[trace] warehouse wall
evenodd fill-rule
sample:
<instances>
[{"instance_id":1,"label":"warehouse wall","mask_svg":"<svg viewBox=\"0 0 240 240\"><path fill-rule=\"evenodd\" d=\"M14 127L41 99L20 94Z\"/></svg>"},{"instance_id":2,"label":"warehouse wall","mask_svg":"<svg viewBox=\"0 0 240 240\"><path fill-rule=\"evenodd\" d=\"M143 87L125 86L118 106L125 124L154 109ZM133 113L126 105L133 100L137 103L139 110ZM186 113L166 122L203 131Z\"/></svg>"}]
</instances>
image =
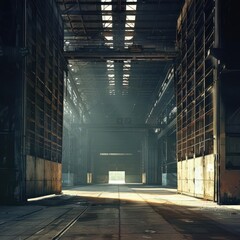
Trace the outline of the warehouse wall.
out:
<instances>
[{"instance_id":1,"label":"warehouse wall","mask_svg":"<svg viewBox=\"0 0 240 240\"><path fill-rule=\"evenodd\" d=\"M27 181L26 196L31 197L52 193L57 193L61 192L61 178L60 174L62 157L62 138L63 116L63 72L64 68L63 49L63 25L61 16L54 0L34 0L32 1L27 1L26 12L26 42L29 53L26 60L26 152L27 156L26 163L26 171Z\"/></svg>"},{"instance_id":2,"label":"warehouse wall","mask_svg":"<svg viewBox=\"0 0 240 240\"><path fill-rule=\"evenodd\" d=\"M87 165L87 172L92 173L92 177L93 183L108 183L108 171L125 171L125 179L127 183L140 183L142 179L141 178L141 167L142 163L141 148L141 142L144 135L143 131L125 130L124 131L117 129L111 131L103 129L93 129L89 130L88 134L88 138L85 140L88 142Z\"/></svg>"},{"instance_id":3,"label":"warehouse wall","mask_svg":"<svg viewBox=\"0 0 240 240\"><path fill-rule=\"evenodd\" d=\"M63 76L64 63L62 55L63 51L63 28L62 21L54 0L10 1L3 0L0 4L0 26L1 30L0 41L2 52L0 68L4 81L1 82L0 107L0 141L1 145L0 156L0 179L1 193L0 201L11 202L19 202L26 201L26 197L32 197L52 193L60 193L59 171L61 163L62 146ZM39 180L45 180L44 186L40 188ZM32 187L31 181L36 181L35 188ZM33 165L39 168L32 172ZM47 171L48 168L58 172ZM33 157L35 162L30 161ZM42 175L41 179L38 178Z\"/></svg>"},{"instance_id":4,"label":"warehouse wall","mask_svg":"<svg viewBox=\"0 0 240 240\"><path fill-rule=\"evenodd\" d=\"M214 113L214 103L213 101L215 88L214 83L216 79L213 61L208 57L210 49L214 47L215 34L214 30L215 2L211 0L205 1L199 1L187 0L178 19L177 30L177 40L180 53L180 57L177 69L176 89L177 99L177 148L178 170L178 192L211 200L214 200L215 174L214 135L214 124L216 124Z\"/></svg>"},{"instance_id":5,"label":"warehouse wall","mask_svg":"<svg viewBox=\"0 0 240 240\"><path fill-rule=\"evenodd\" d=\"M93 172L93 182L96 183L108 183L108 172L111 171L125 171L125 179L126 183L140 183L141 181L141 170L140 165L141 167L141 162L139 158L140 156L135 155L133 156L96 156L96 158L93 163Z\"/></svg>"},{"instance_id":6,"label":"warehouse wall","mask_svg":"<svg viewBox=\"0 0 240 240\"><path fill-rule=\"evenodd\" d=\"M24 39L22 35L24 28L21 23L24 10L22 5L22 1L12 1L2 0L0 3L0 44L1 48L0 65L1 78L0 97L0 194L0 202L9 203L23 201L25 200L25 184L24 161L23 134L24 122L23 109L24 105L23 96L23 92L24 81L22 69L24 65L24 55L21 54L21 50L24 46ZM18 29L17 27L17 23L19 23Z\"/></svg>"},{"instance_id":7,"label":"warehouse wall","mask_svg":"<svg viewBox=\"0 0 240 240\"><path fill-rule=\"evenodd\" d=\"M222 80L221 87L222 97L221 112L222 118L220 140L221 144L220 153L220 197L221 202L226 203L235 203L240 202L240 103L240 94L239 96L240 85L239 81L240 79L240 75L235 73L227 74L222 74L221 78Z\"/></svg>"},{"instance_id":8,"label":"warehouse wall","mask_svg":"<svg viewBox=\"0 0 240 240\"><path fill-rule=\"evenodd\" d=\"M168 128L166 132L162 135L160 134L158 141L158 154L159 164L161 168L161 181L163 186L167 186L176 187L177 185L177 171L176 150L176 131L175 129L176 125L174 124L169 128Z\"/></svg>"},{"instance_id":9,"label":"warehouse wall","mask_svg":"<svg viewBox=\"0 0 240 240\"><path fill-rule=\"evenodd\" d=\"M61 163L54 162L47 160L35 157L29 156L27 156L26 163L26 187L27 197L38 196L61 192L62 174L62 168Z\"/></svg>"},{"instance_id":10,"label":"warehouse wall","mask_svg":"<svg viewBox=\"0 0 240 240\"><path fill-rule=\"evenodd\" d=\"M177 98L178 110L177 127L178 179L178 191L183 193L216 201L221 204L240 203L240 153L239 149L240 135L240 99L239 94L240 86L239 82L240 76L240 62L239 58L240 50L239 44L240 40L240 27L235 25L239 18L238 10L240 6L240 2L230 0L226 1L222 0L212 1L191 1L186 2L178 22L178 40L181 54L181 62L178 69L177 86ZM186 44L183 43L185 38Z\"/></svg>"},{"instance_id":11,"label":"warehouse wall","mask_svg":"<svg viewBox=\"0 0 240 240\"><path fill-rule=\"evenodd\" d=\"M219 201L222 203L232 204L240 202L240 97L239 93L240 89L240 45L239 47L240 39L240 27L234 23L239 22L239 14L238 10L240 7L240 2L231 0L225 1L222 0L220 7L221 20L220 37L220 46L222 50L220 58L222 65L224 68L219 76L220 82L219 87L221 95L220 100L220 116L221 120L220 131L220 174L219 178L220 184L220 192Z\"/></svg>"}]
</instances>

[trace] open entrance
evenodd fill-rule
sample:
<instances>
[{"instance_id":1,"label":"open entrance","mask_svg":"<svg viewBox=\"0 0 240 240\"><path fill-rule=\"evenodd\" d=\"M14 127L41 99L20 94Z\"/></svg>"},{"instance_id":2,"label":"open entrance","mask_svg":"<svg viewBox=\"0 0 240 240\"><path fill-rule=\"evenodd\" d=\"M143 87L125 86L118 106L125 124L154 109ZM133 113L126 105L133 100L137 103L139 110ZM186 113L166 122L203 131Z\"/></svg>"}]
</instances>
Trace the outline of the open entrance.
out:
<instances>
[{"instance_id":1,"label":"open entrance","mask_svg":"<svg viewBox=\"0 0 240 240\"><path fill-rule=\"evenodd\" d=\"M125 171L109 171L109 184L125 184Z\"/></svg>"}]
</instances>

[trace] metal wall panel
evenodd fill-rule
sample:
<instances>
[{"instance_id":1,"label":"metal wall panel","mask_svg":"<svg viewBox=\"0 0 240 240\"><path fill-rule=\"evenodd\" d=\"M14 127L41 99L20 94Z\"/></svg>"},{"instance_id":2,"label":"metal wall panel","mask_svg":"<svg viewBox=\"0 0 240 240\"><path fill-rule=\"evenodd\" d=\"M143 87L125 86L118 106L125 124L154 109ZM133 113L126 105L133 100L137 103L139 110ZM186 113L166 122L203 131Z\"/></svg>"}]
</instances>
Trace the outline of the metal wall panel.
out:
<instances>
[{"instance_id":1,"label":"metal wall panel","mask_svg":"<svg viewBox=\"0 0 240 240\"><path fill-rule=\"evenodd\" d=\"M38 0L27 1L26 16L26 24L27 28L26 35L26 42L29 53L26 60L26 147L27 160L26 161L27 188L26 195L31 197L60 192L61 188L59 173L60 164L62 160L62 137L63 115L63 72L64 68L63 49L63 27L61 17L54 1ZM28 177L31 175L30 180Z\"/></svg>"},{"instance_id":2,"label":"metal wall panel","mask_svg":"<svg viewBox=\"0 0 240 240\"><path fill-rule=\"evenodd\" d=\"M185 4L178 20L177 29L177 43L180 53L178 62L176 84L177 106L177 158L179 162L178 176L180 181L178 191L194 196L213 200L214 194L214 165L213 144L214 140L213 133L213 96L214 74L214 67L213 63L208 55L214 44L215 30L214 25L215 1L211 0L207 1L188 0Z\"/></svg>"},{"instance_id":3,"label":"metal wall panel","mask_svg":"<svg viewBox=\"0 0 240 240\"><path fill-rule=\"evenodd\" d=\"M56 6L52 1L40 0L27 1L27 47L30 52L27 58L26 76L27 80L26 101L26 111L27 117L26 128L26 148L27 154L57 162L61 162L62 152L62 135L63 113L63 71L64 67L63 52L63 28L61 18Z\"/></svg>"},{"instance_id":4,"label":"metal wall panel","mask_svg":"<svg viewBox=\"0 0 240 240\"><path fill-rule=\"evenodd\" d=\"M61 175L62 175L61 171L62 167L60 163L58 163L39 158L36 158L31 156L27 156L26 165L26 182L27 196L28 198L35 197L48 194L56 193L60 193L61 191L61 179L62 179Z\"/></svg>"},{"instance_id":5,"label":"metal wall panel","mask_svg":"<svg viewBox=\"0 0 240 240\"><path fill-rule=\"evenodd\" d=\"M213 154L207 156L190 159L178 162L178 192L210 200L213 200L214 196L214 165L215 159Z\"/></svg>"}]
</instances>

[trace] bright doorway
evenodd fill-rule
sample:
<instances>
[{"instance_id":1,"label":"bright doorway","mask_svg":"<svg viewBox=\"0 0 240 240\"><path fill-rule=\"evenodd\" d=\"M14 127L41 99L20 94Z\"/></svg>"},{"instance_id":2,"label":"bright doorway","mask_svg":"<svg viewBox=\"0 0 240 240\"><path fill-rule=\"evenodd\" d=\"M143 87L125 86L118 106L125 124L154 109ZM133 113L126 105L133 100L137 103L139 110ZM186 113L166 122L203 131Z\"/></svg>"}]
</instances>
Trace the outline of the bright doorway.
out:
<instances>
[{"instance_id":1,"label":"bright doorway","mask_svg":"<svg viewBox=\"0 0 240 240\"><path fill-rule=\"evenodd\" d=\"M109 171L109 184L125 184L125 171Z\"/></svg>"}]
</instances>

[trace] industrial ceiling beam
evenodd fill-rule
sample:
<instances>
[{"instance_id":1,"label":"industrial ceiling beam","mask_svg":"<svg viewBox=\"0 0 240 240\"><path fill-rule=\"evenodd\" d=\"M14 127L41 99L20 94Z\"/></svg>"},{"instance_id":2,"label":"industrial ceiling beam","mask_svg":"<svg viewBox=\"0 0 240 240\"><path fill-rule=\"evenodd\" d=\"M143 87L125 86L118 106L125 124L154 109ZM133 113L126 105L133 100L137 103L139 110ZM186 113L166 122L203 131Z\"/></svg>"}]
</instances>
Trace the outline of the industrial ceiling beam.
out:
<instances>
[{"instance_id":1,"label":"industrial ceiling beam","mask_svg":"<svg viewBox=\"0 0 240 240\"><path fill-rule=\"evenodd\" d=\"M146 52L142 51L142 52L120 51L112 51L97 49L92 50L94 51L87 51L83 49L84 50L78 51L66 51L64 52L64 56L68 59L78 59L91 61L96 60L96 61L113 60L124 60L128 59L135 60L150 60L165 61L169 61L175 59L177 55L177 51L162 51Z\"/></svg>"},{"instance_id":2,"label":"industrial ceiling beam","mask_svg":"<svg viewBox=\"0 0 240 240\"><path fill-rule=\"evenodd\" d=\"M131 129L135 130L137 129L141 130L156 129L160 128L160 125L141 124L87 124L84 123L80 124L81 129L82 128L95 129L100 129L111 130L115 129L117 130L121 129L122 130L126 129L130 130Z\"/></svg>"},{"instance_id":3,"label":"industrial ceiling beam","mask_svg":"<svg viewBox=\"0 0 240 240\"><path fill-rule=\"evenodd\" d=\"M67 9L62 11L62 16L64 17L68 15L69 16L77 16L81 15L96 16L109 15L111 17L114 12L115 11L108 11L106 10L104 11L78 10ZM124 15L134 15L132 16L140 15L157 14L165 16L171 15L175 16L176 14L176 10L172 10L162 9L161 10L157 9L159 10L155 10L147 11L148 10L140 11L141 10L135 11L125 11L121 13Z\"/></svg>"},{"instance_id":4,"label":"industrial ceiling beam","mask_svg":"<svg viewBox=\"0 0 240 240\"><path fill-rule=\"evenodd\" d=\"M138 24L152 24L156 23L156 20L154 19L138 19ZM99 22L96 18L95 20L93 19L86 19L83 21L87 24L99 24ZM118 20L112 19L114 20L101 20L101 23L112 23L114 24L119 23L119 20ZM75 17L70 21L75 24L81 23L81 19L79 15L79 19ZM126 22L130 23L134 23L137 21L133 20L129 20ZM68 23L68 19L66 18L64 18L64 22ZM166 19L162 21L167 22L170 20ZM164 22L163 24L161 20L161 23L164 27ZM175 30L176 32L176 27Z\"/></svg>"},{"instance_id":5,"label":"industrial ceiling beam","mask_svg":"<svg viewBox=\"0 0 240 240\"><path fill-rule=\"evenodd\" d=\"M92 2L88 1L85 2L81 1L81 5L94 5L110 5L114 6L118 4L118 2L109 2L91 1ZM76 1L77 0L56 0L57 4L62 5L64 2L66 5L70 4L72 5L77 4ZM164 4L173 4L177 5L178 3L177 4L176 0L161 0L161 5ZM148 0L144 3L142 4L146 5L153 4L158 4L158 1L154 0ZM136 5L136 2L132 1L122 3L122 4L127 5Z\"/></svg>"},{"instance_id":6,"label":"industrial ceiling beam","mask_svg":"<svg viewBox=\"0 0 240 240\"><path fill-rule=\"evenodd\" d=\"M165 34L170 33L168 32L172 33L176 33L176 30L172 28L163 28L165 29L160 29L158 30L159 34L161 32ZM74 28L68 27L66 25L65 30L70 30L72 29L77 31L78 30L84 29L81 27L83 26L78 26L72 27ZM142 28L138 28L137 31L138 32L150 32L149 28L145 27L145 29L143 26ZM90 32L93 31L95 32L100 30L99 27L90 27L92 28L88 28L89 33ZM119 32L125 32L126 30L127 29L131 30L132 28L129 27L129 28L126 28L122 30L117 31ZM108 31L111 33L113 33L113 31ZM104 33L103 34L104 36Z\"/></svg>"}]
</instances>

